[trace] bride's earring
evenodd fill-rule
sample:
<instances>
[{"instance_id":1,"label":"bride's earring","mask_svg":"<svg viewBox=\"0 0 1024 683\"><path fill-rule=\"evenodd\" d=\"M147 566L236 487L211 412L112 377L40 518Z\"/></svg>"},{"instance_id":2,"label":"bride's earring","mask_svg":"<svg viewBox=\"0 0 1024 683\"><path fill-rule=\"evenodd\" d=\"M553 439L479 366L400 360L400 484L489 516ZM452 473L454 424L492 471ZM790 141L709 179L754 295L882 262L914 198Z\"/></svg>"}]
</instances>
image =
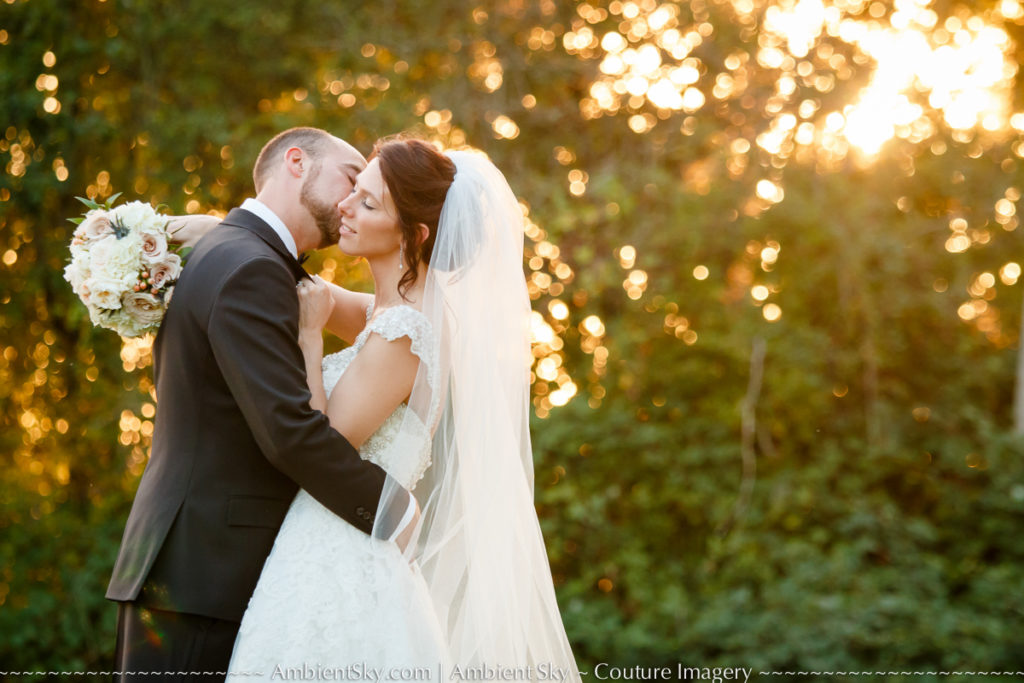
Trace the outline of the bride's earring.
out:
<instances>
[{"instance_id":1,"label":"bride's earring","mask_svg":"<svg viewBox=\"0 0 1024 683\"><path fill-rule=\"evenodd\" d=\"M403 269L404 249L404 245L400 245L400 249L398 269L401 270Z\"/></svg>"}]
</instances>

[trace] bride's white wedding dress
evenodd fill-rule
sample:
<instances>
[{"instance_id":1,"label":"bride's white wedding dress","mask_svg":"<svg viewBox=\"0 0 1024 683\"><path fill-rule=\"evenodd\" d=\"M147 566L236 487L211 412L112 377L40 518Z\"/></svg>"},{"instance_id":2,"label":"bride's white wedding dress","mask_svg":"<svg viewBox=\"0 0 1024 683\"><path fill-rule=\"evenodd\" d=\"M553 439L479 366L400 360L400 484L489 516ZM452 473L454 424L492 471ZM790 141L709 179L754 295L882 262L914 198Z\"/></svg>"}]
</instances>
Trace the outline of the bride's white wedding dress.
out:
<instances>
[{"instance_id":1,"label":"bride's white wedding dress","mask_svg":"<svg viewBox=\"0 0 1024 683\"><path fill-rule=\"evenodd\" d=\"M262 678L280 680L287 670L343 669L384 671L383 678L399 678L390 670L424 667L416 680L438 680L448 661L445 640L419 567L405 559L395 543L373 538L325 508L302 489L292 502L241 622L228 671L249 680ZM328 396L371 333L377 333L389 341L404 337L410 338L412 352L430 364L428 349L433 342L429 321L419 311L404 305L386 309L371 320L372 306L367 311L368 323L349 348L323 358L323 383ZM360 456L377 464L406 489L412 490L430 464L430 434L425 426L421 438L401 449L387 448L397 436L407 409L403 403L361 447Z\"/></svg>"}]
</instances>

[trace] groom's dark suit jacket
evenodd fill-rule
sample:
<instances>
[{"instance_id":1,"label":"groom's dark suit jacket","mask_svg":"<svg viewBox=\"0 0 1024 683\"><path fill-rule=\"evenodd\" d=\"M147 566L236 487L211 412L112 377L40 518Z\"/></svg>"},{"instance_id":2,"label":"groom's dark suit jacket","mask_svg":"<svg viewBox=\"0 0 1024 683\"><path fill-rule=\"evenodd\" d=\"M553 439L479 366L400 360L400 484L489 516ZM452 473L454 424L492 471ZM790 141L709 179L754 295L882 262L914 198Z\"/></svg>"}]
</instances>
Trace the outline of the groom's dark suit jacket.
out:
<instances>
[{"instance_id":1,"label":"groom's dark suit jacket","mask_svg":"<svg viewBox=\"0 0 1024 683\"><path fill-rule=\"evenodd\" d=\"M246 210L236 209L196 245L176 286L154 345L157 412L150 458L136 494L106 598L239 622L289 505L300 485L329 509L369 534L386 476L383 470L362 458L321 413L310 408L302 354L297 344L298 317L297 280L307 276L269 225Z\"/></svg>"}]
</instances>

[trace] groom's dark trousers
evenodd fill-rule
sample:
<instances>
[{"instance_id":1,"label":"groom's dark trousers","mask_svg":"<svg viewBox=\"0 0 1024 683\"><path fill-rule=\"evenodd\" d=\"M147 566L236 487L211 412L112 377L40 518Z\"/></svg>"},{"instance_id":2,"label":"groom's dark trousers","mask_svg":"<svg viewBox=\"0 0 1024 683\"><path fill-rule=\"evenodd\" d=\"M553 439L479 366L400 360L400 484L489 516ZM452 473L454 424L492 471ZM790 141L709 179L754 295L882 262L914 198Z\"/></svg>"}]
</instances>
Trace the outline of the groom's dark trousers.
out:
<instances>
[{"instance_id":1,"label":"groom's dark trousers","mask_svg":"<svg viewBox=\"0 0 1024 683\"><path fill-rule=\"evenodd\" d=\"M238 622L175 612L146 608L134 602L119 602L115 672L161 671L180 671L182 675L159 677L185 681L223 681L239 626ZM115 674L115 680L129 680L146 678L138 674Z\"/></svg>"},{"instance_id":2,"label":"groom's dark trousers","mask_svg":"<svg viewBox=\"0 0 1024 683\"><path fill-rule=\"evenodd\" d=\"M214 671L225 677L236 630L288 507L300 486L333 512L369 534L386 476L382 468L362 459L323 414L310 408L302 353L297 343L298 319L297 279L308 277L270 226L249 211L236 209L196 245L177 284L154 345L154 371L158 406L149 462L139 484L106 597L119 603L117 662L118 680L154 680L153 672ZM187 680L187 675L163 675L159 679Z\"/></svg>"}]
</instances>

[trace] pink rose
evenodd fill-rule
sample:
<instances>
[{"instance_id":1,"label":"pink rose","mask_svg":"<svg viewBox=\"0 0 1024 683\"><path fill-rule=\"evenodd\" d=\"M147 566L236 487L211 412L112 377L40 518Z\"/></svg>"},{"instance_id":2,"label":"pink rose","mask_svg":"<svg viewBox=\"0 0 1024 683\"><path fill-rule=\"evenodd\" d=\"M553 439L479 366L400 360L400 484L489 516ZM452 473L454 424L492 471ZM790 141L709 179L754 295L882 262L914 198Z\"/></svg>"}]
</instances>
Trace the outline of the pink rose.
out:
<instances>
[{"instance_id":1,"label":"pink rose","mask_svg":"<svg viewBox=\"0 0 1024 683\"><path fill-rule=\"evenodd\" d=\"M149 278L152 288L159 289L176 280L180 274L181 270L181 260L179 256L175 254L167 254L161 262L153 264L149 269Z\"/></svg>"},{"instance_id":2,"label":"pink rose","mask_svg":"<svg viewBox=\"0 0 1024 683\"><path fill-rule=\"evenodd\" d=\"M166 238L162 233L148 231L140 233L142 260L148 264L156 264L165 260L168 254L168 247Z\"/></svg>"},{"instance_id":3,"label":"pink rose","mask_svg":"<svg viewBox=\"0 0 1024 683\"><path fill-rule=\"evenodd\" d=\"M85 240L96 240L113 233L113 230L109 216L105 210L93 210L87 213L85 220L78 227L75 232L75 236Z\"/></svg>"},{"instance_id":4,"label":"pink rose","mask_svg":"<svg viewBox=\"0 0 1024 683\"><path fill-rule=\"evenodd\" d=\"M123 298L123 307L125 311L133 320L137 322L139 327L149 327L160 322L164 314L164 304L153 295L143 292L130 292Z\"/></svg>"}]
</instances>

